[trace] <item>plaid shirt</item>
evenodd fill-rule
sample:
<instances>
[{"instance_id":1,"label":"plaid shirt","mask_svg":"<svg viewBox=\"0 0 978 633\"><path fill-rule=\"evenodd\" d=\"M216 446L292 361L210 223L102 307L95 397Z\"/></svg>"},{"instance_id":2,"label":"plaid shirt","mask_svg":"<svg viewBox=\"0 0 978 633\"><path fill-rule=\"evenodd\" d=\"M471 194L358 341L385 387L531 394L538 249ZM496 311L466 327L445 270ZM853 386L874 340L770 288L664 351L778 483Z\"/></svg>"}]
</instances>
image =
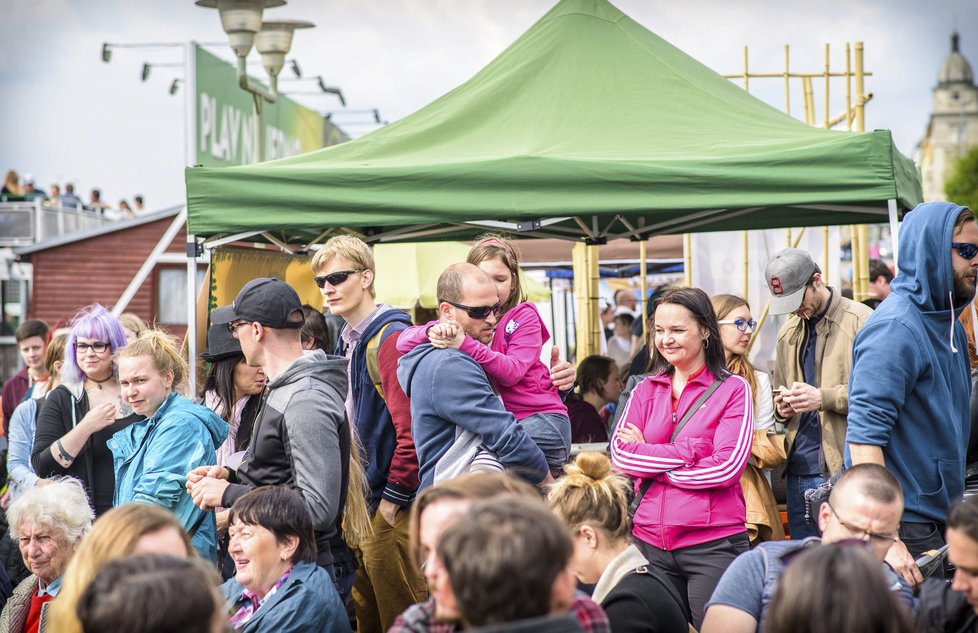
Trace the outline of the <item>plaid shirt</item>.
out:
<instances>
[{"instance_id":1,"label":"plaid shirt","mask_svg":"<svg viewBox=\"0 0 978 633\"><path fill-rule=\"evenodd\" d=\"M243 591L242 595L237 604L242 604L230 618L229 623L233 629L240 629L247 623L267 600L276 593L279 588L287 581L294 567L290 567L285 573L267 593L262 598L258 598L256 594L247 589Z\"/></svg>"},{"instance_id":2,"label":"plaid shirt","mask_svg":"<svg viewBox=\"0 0 978 633\"><path fill-rule=\"evenodd\" d=\"M397 618L387 633L454 633L462 630L458 623L436 621L434 615L435 611L434 598L422 603L413 605ZM611 633L611 627L607 616L603 609L588 596L582 592L575 592L571 610L577 618L582 628L585 633Z\"/></svg>"}]
</instances>

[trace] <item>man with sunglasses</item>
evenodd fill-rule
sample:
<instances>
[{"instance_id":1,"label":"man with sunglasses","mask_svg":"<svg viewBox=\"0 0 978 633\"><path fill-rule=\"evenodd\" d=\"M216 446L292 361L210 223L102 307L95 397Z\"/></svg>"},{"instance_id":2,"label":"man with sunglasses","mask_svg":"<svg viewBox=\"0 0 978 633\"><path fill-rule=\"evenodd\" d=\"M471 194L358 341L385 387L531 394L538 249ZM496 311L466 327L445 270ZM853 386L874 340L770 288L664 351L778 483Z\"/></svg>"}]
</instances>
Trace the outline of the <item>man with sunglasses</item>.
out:
<instances>
[{"instance_id":1,"label":"man with sunglasses","mask_svg":"<svg viewBox=\"0 0 978 633\"><path fill-rule=\"evenodd\" d=\"M353 236L341 235L329 239L313 258L311 265L326 308L344 321L337 343L335 354L348 358L348 387L344 393L347 415L356 428L361 445L367 480L368 497L373 532L355 548L358 566L353 593L358 632L379 633L387 630L398 615L410 606L428 598L425 583L410 552L409 539L409 509L418 487L418 460L411 432L410 405L396 378L398 353L395 344L401 332L412 324L409 315L386 304L377 304L374 291L375 268L374 258L367 244Z\"/></svg>"},{"instance_id":2,"label":"man with sunglasses","mask_svg":"<svg viewBox=\"0 0 978 633\"><path fill-rule=\"evenodd\" d=\"M474 359L460 350L451 348L439 349L425 342L400 358L397 377L411 402L412 429L420 467L420 491L432 485L436 480L465 472L475 460L483 459L488 465L494 457L504 467L533 483L540 483L549 476L549 468L544 455L512 414L506 410L482 368ZM462 262L451 266L439 276L437 287L439 323L454 325L458 337L469 336L485 345L491 341L499 308L497 291L491 278L477 266ZM467 443L472 450L461 450L463 437L475 440Z\"/></svg>"},{"instance_id":3,"label":"man with sunglasses","mask_svg":"<svg viewBox=\"0 0 978 633\"><path fill-rule=\"evenodd\" d=\"M856 334L872 312L868 307L846 298L825 283L820 269L807 252L797 249L786 249L777 253L766 265L765 276L771 296L770 311L772 315L788 314L788 318L778 333L773 379L776 417L786 423L788 529L792 540L816 535L815 527L805 519L805 490L817 487L842 468L844 458L851 350Z\"/></svg>"},{"instance_id":4,"label":"man with sunglasses","mask_svg":"<svg viewBox=\"0 0 978 633\"><path fill-rule=\"evenodd\" d=\"M913 585L922 580L913 560L924 552L944 546L945 516L950 503L964 492L966 451L969 437L971 384L967 337L957 318L975 296L975 281L978 270L978 226L971 211L952 202L923 203L905 216L899 235L898 272L891 285L891 293L874 312L854 343L847 439L850 463L874 463L886 466L893 473L907 496L898 541L891 550L889 561Z\"/></svg>"},{"instance_id":5,"label":"man with sunglasses","mask_svg":"<svg viewBox=\"0 0 978 633\"><path fill-rule=\"evenodd\" d=\"M767 608L785 567L803 548L851 540L863 542L881 562L888 584L908 610L913 607L913 591L883 560L895 540L903 507L903 497L898 481L884 468L873 463L850 468L839 479L826 502L819 508L817 520L822 536L795 540L762 542L756 548L737 557L724 573L707 606L701 633L751 633L762 631Z\"/></svg>"}]
</instances>

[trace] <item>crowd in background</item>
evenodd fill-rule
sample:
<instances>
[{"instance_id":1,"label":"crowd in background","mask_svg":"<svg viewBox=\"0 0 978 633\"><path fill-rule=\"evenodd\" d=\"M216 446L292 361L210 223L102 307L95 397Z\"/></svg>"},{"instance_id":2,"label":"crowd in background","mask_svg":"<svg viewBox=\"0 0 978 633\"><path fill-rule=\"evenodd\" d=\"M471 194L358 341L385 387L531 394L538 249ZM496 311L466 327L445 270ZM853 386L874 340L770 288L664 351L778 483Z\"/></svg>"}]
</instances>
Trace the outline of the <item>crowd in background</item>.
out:
<instances>
[{"instance_id":1,"label":"crowd in background","mask_svg":"<svg viewBox=\"0 0 978 633\"><path fill-rule=\"evenodd\" d=\"M82 200L75 192L74 184L70 182L64 184L64 188L58 183L49 184L47 191L37 184L34 175L28 173L21 177L16 170L10 169L6 173L0 195L0 202L12 202L42 200L45 207L58 207L81 212L97 214L110 219L126 219L135 217L145 212L144 198L142 194L134 194L132 206L126 199L121 199L116 206L104 200L100 188L91 189L87 200Z\"/></svg>"},{"instance_id":2,"label":"crowd in background","mask_svg":"<svg viewBox=\"0 0 978 633\"><path fill-rule=\"evenodd\" d=\"M819 265L804 251L789 248L774 255L764 271L772 313L786 315L771 376L752 366L747 352L758 323L744 298L681 287L660 290L642 306L630 291L616 295L607 354L585 357L575 369L547 347L551 334L520 286L518 253L502 236L488 235L439 276L437 317L423 325L374 298L375 267L369 246L355 236L333 236L314 254L311 275L323 296L324 311L302 304L296 291L278 278L257 278L244 285L232 304L212 310L201 364L188 362L173 338L129 315L116 318L98 304L84 308L63 328L26 320L15 333L25 367L2 387L9 484L3 499L9 536L0 547L0 631L504 631L685 632L974 631L978 613L978 500L961 498L976 455L966 308L974 299L978 259L978 226L970 209L932 202L907 214L900 235L899 270L874 312L825 284ZM787 533L771 483L785 477ZM188 393L188 376L202 370L199 393ZM593 445L575 454L573 443Z\"/></svg>"}]
</instances>

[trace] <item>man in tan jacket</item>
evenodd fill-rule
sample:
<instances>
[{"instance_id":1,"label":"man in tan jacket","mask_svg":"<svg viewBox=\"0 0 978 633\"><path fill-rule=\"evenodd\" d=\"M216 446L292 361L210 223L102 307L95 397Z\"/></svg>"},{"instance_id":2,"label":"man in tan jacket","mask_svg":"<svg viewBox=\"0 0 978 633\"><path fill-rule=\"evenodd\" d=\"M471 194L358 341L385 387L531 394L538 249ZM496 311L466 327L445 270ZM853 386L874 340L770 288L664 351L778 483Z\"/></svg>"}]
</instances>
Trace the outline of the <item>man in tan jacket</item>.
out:
<instances>
[{"instance_id":1,"label":"man in tan jacket","mask_svg":"<svg viewBox=\"0 0 978 633\"><path fill-rule=\"evenodd\" d=\"M778 336L774 374L776 416L787 423L786 450L788 455L787 470L787 505L789 530L792 540L817 535L816 529L805 521L804 491L819 485L843 466L848 406L848 385L854 337L872 312L869 308L846 298L823 282L821 271L807 252L797 249L785 249L776 254L767 265L764 275L772 295L770 314L790 314Z\"/></svg>"}]
</instances>

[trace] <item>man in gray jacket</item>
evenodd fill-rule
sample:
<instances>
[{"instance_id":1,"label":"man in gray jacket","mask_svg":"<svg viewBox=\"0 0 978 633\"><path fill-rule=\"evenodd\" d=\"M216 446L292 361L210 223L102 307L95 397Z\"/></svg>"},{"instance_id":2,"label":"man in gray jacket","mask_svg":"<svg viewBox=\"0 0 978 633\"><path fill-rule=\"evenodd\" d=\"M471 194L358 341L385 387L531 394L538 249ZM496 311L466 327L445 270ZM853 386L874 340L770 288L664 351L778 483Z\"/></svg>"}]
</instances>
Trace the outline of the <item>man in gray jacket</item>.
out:
<instances>
[{"instance_id":1,"label":"man in gray jacket","mask_svg":"<svg viewBox=\"0 0 978 633\"><path fill-rule=\"evenodd\" d=\"M299 333L304 322L299 297L289 285L278 279L258 278L243 287L232 305L219 308L210 315L215 324L225 323L239 342L249 366L263 367L268 380L266 399L255 422L253 433L245 458L235 471L220 467L199 468L188 475L188 490L200 508L231 507L238 498L255 487L267 485L284 485L296 488L302 495L313 519L318 552L318 564L330 572L342 599L346 600L352 586L355 566L352 553L344 542L341 526L348 482L350 451L350 428L345 414L344 399L347 389L346 359L328 356L320 350L303 353Z\"/></svg>"}]
</instances>

